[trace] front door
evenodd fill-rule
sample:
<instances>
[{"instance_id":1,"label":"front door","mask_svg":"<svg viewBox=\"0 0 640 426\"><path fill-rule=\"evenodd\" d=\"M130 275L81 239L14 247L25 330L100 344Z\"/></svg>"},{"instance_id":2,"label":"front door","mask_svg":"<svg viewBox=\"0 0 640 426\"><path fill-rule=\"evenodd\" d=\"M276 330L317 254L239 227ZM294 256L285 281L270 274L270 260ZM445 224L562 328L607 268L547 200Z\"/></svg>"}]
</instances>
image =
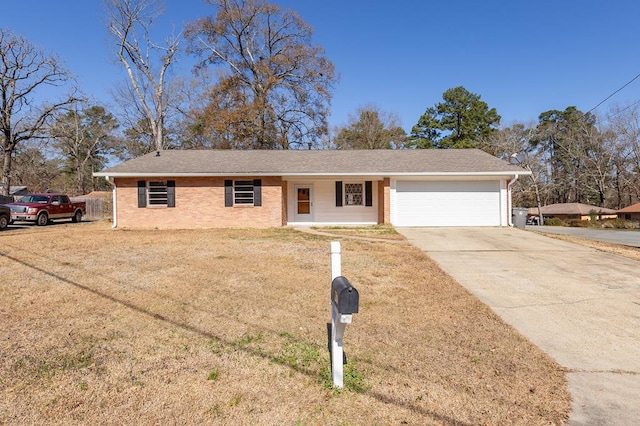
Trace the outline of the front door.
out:
<instances>
[{"instance_id":1,"label":"front door","mask_svg":"<svg viewBox=\"0 0 640 426\"><path fill-rule=\"evenodd\" d=\"M312 206L313 208L312 195L312 185L298 185L294 188L296 189L295 212L295 222L309 222L313 220L313 213Z\"/></svg>"}]
</instances>

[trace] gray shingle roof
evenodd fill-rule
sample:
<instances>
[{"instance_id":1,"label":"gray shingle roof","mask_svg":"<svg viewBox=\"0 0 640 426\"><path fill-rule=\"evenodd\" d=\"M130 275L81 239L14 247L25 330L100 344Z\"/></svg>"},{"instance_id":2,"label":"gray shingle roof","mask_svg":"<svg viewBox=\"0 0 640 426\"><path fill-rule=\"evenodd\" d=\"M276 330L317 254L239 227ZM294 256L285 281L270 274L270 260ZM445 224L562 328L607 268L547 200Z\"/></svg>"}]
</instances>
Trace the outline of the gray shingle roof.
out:
<instances>
[{"instance_id":1,"label":"gray shingle roof","mask_svg":"<svg viewBox=\"0 0 640 426\"><path fill-rule=\"evenodd\" d=\"M619 213L640 213L640 203L636 203L632 205L631 205L617 211Z\"/></svg>"},{"instance_id":2,"label":"gray shingle roof","mask_svg":"<svg viewBox=\"0 0 640 426\"><path fill-rule=\"evenodd\" d=\"M572 215L589 215L593 211L602 214L615 214L616 210L580 203L559 203L543 206L541 208L542 215L546 214L551 215L555 214ZM538 208L529 208L529 214L538 214Z\"/></svg>"},{"instance_id":3,"label":"gray shingle roof","mask_svg":"<svg viewBox=\"0 0 640 426\"><path fill-rule=\"evenodd\" d=\"M475 149L445 150L428 149L424 150L232 150L170 150L151 153L125 162L94 174L98 176L127 177L156 176L162 175L169 176L207 175L214 176L247 175L257 176L330 175L380 175L389 176L400 175L495 174L499 175L530 174L521 167L512 165L480 150Z\"/></svg>"}]
</instances>

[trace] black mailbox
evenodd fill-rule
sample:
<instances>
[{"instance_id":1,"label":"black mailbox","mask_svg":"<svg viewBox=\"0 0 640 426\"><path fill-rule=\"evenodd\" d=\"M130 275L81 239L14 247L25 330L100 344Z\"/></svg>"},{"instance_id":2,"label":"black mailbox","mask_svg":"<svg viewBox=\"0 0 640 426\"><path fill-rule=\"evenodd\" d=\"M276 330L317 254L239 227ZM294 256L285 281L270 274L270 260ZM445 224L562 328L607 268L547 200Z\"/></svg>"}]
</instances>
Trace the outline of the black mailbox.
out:
<instances>
[{"instance_id":1,"label":"black mailbox","mask_svg":"<svg viewBox=\"0 0 640 426\"><path fill-rule=\"evenodd\" d=\"M339 276L332 280L331 300L336 307L339 314L347 314L358 313L359 303L359 295L357 289L351 285L351 284L344 276Z\"/></svg>"}]
</instances>

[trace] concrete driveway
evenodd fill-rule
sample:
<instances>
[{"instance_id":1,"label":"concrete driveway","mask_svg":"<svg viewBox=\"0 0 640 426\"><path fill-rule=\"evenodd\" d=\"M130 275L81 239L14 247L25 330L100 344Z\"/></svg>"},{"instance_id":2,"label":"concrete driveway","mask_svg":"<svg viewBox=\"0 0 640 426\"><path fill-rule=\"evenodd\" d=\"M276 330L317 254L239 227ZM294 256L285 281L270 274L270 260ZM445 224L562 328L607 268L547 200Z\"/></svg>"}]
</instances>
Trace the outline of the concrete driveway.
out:
<instances>
[{"instance_id":1,"label":"concrete driveway","mask_svg":"<svg viewBox=\"0 0 640 426\"><path fill-rule=\"evenodd\" d=\"M640 262L514 228L398 228L412 243L426 252L444 270L566 369L569 387L573 400L570 421L571 425L640 425Z\"/></svg>"}]
</instances>

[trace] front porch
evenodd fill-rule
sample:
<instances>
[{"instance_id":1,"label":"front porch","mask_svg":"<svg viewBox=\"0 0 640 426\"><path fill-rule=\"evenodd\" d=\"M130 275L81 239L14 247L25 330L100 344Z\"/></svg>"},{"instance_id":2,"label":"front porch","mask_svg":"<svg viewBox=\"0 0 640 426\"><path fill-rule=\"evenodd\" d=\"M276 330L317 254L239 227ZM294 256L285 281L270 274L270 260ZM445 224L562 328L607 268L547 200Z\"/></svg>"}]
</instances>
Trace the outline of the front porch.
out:
<instances>
[{"instance_id":1,"label":"front porch","mask_svg":"<svg viewBox=\"0 0 640 426\"><path fill-rule=\"evenodd\" d=\"M369 177L344 176L319 179L299 178L289 178L283 181L283 224L290 226L321 226L344 225L372 225L390 223L389 194L389 178L385 178L373 180Z\"/></svg>"}]
</instances>

